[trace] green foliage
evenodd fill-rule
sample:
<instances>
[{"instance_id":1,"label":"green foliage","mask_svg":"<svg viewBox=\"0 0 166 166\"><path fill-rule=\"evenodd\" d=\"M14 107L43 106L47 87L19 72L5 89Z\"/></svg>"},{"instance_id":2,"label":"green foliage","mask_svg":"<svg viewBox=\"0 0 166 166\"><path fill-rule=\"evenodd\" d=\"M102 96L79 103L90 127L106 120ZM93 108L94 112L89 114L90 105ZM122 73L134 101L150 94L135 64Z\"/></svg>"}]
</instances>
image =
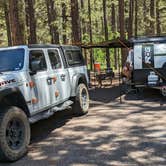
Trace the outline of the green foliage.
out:
<instances>
[{"instance_id":1,"label":"green foliage","mask_svg":"<svg viewBox=\"0 0 166 166\"><path fill-rule=\"evenodd\" d=\"M60 43L64 44L62 36L65 34L67 37L68 44L71 44L71 36L72 32L71 27L71 18L70 14L71 8L71 0L54 0L55 9L56 9L57 16L56 20L52 24L57 26L60 36ZM37 32L37 39L38 43L51 43L51 36L49 30L47 10L46 4L46 0L34 0L35 16L37 24L36 26ZM90 0L91 6L91 14L92 24L91 26L93 39L93 43L101 42L105 40L104 32L103 13L103 0ZM118 0L106 0L107 8L108 36L109 40L120 36L119 31L119 13ZM138 10L137 8L138 15L137 20L138 18L138 35L147 35L147 29L150 29L150 22L153 22L156 28L156 13L154 19L150 15L150 10L151 0L146 0L146 13L143 12L145 7L144 4L144 0L138 0ZM90 42L89 31L89 27L88 4L88 0L82 0L83 6L81 4L81 0L78 0L79 4L79 8L80 22L82 33L82 43L86 43L86 44ZM3 2L9 2L4 0L0 0L0 46L7 46L7 36L4 12L4 7ZM159 3L160 21L160 25L162 34L166 34L166 1L164 0L155 0L155 4L158 1ZM27 41L27 28L25 22L25 0L19 0L19 12L22 28L24 27L25 37ZM105 65L106 63L105 54L105 49L94 49L93 54L94 52L94 57L95 61L98 61ZM125 0L125 30L126 36L128 36L127 31L128 33L129 11L130 13L129 6L129 0ZM66 25L66 31L62 27L62 3L66 3L66 16L67 20ZM111 18L112 14L112 4L115 4L115 12L116 30L112 33L112 22ZM112 64L114 63L114 54L113 50L110 50L110 56ZM135 23L134 25L135 18L133 18L133 32L135 29ZM155 7L155 13L156 11L156 5Z\"/></svg>"},{"instance_id":2,"label":"green foliage","mask_svg":"<svg viewBox=\"0 0 166 166\"><path fill-rule=\"evenodd\" d=\"M5 22L5 17L3 8L3 4L4 3L0 2L0 42L2 46L5 45L7 45L7 34Z\"/></svg>"}]
</instances>

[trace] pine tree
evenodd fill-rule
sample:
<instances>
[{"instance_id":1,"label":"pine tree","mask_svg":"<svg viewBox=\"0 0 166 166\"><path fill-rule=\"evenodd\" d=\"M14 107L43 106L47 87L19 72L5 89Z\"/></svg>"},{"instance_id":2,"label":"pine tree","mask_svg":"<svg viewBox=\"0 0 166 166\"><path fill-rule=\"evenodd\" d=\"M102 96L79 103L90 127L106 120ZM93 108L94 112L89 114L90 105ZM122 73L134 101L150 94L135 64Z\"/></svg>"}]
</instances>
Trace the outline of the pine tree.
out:
<instances>
[{"instance_id":1,"label":"pine tree","mask_svg":"<svg viewBox=\"0 0 166 166\"><path fill-rule=\"evenodd\" d=\"M6 30L7 32L8 46L11 46L12 44L11 28L10 26L9 11L8 2L7 4L6 0L4 0L3 3L4 12L5 16Z\"/></svg>"},{"instance_id":2,"label":"pine tree","mask_svg":"<svg viewBox=\"0 0 166 166\"><path fill-rule=\"evenodd\" d=\"M78 0L71 0L71 16L72 32L72 43L80 43L81 41L81 33L80 22L79 13Z\"/></svg>"},{"instance_id":3,"label":"pine tree","mask_svg":"<svg viewBox=\"0 0 166 166\"><path fill-rule=\"evenodd\" d=\"M51 41L52 44L59 44L60 40L59 42L59 37L58 26L56 25L57 13L54 3L54 0L46 0L47 9L48 23L50 29Z\"/></svg>"},{"instance_id":4,"label":"pine tree","mask_svg":"<svg viewBox=\"0 0 166 166\"><path fill-rule=\"evenodd\" d=\"M129 15L128 28L128 38L131 38L133 35L133 25L134 11L134 1L133 0L129 0Z\"/></svg>"},{"instance_id":5,"label":"pine tree","mask_svg":"<svg viewBox=\"0 0 166 166\"><path fill-rule=\"evenodd\" d=\"M106 9L107 3L106 5L106 0L103 0L103 12L104 24L104 28L105 40L108 41L109 40L108 33L107 17L107 13ZM109 48L106 48L106 58L107 68L110 68L110 55Z\"/></svg>"},{"instance_id":6,"label":"pine tree","mask_svg":"<svg viewBox=\"0 0 166 166\"><path fill-rule=\"evenodd\" d=\"M35 44L37 43L36 28L36 21L35 17L34 4L34 0L25 0L25 4L26 18L26 24L28 31L28 43L31 44Z\"/></svg>"},{"instance_id":7,"label":"pine tree","mask_svg":"<svg viewBox=\"0 0 166 166\"><path fill-rule=\"evenodd\" d=\"M25 42L24 33L22 28L21 23L19 16L19 10L18 5L19 1L17 0L9 0L9 13L10 21L11 31L12 41L12 45L20 45L25 44Z\"/></svg>"}]
</instances>

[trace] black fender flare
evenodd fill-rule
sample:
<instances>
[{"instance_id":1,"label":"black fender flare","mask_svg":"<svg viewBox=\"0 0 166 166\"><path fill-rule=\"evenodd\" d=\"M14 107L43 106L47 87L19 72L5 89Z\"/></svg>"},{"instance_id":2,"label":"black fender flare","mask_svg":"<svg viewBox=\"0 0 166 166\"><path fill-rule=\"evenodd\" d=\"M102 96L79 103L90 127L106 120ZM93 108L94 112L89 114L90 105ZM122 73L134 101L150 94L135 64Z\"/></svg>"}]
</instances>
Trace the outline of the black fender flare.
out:
<instances>
[{"instance_id":1,"label":"black fender flare","mask_svg":"<svg viewBox=\"0 0 166 166\"><path fill-rule=\"evenodd\" d=\"M84 83L88 88L88 85L86 77L84 74L79 74L77 77L75 90L75 92L78 86L80 81L82 82L80 83Z\"/></svg>"},{"instance_id":2,"label":"black fender flare","mask_svg":"<svg viewBox=\"0 0 166 166\"><path fill-rule=\"evenodd\" d=\"M12 95L16 95L20 101L20 105L23 110L28 117L30 116L30 113L24 97L21 92L19 88L15 87L14 88L10 88L6 89L0 91L0 104L2 100L6 97ZM18 106L17 104L16 106Z\"/></svg>"}]
</instances>

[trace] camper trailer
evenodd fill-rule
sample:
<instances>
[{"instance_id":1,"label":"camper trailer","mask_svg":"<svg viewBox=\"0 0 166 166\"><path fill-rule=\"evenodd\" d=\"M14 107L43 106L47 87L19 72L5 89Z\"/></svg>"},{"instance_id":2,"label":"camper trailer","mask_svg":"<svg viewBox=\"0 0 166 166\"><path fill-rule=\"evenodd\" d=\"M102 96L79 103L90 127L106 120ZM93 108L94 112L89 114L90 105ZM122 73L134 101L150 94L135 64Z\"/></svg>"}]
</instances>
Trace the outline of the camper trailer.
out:
<instances>
[{"instance_id":1,"label":"camper trailer","mask_svg":"<svg viewBox=\"0 0 166 166\"><path fill-rule=\"evenodd\" d=\"M140 88L147 87L160 89L163 95L166 96L166 37L145 37L141 38L133 39L131 41L133 44L133 49L130 50L128 56L127 61L129 61L132 66L133 70L132 77L132 82L136 88Z\"/></svg>"}]
</instances>

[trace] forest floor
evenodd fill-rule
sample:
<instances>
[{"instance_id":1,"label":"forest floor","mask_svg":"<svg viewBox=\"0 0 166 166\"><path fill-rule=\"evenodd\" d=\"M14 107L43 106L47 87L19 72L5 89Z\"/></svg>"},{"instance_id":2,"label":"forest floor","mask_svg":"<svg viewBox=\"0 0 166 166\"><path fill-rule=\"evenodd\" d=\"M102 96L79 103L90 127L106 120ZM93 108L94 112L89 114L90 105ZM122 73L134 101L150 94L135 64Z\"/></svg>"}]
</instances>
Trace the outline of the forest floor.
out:
<instances>
[{"instance_id":1,"label":"forest floor","mask_svg":"<svg viewBox=\"0 0 166 166\"><path fill-rule=\"evenodd\" d=\"M46 120L43 120L33 125L32 126L32 138L28 153L25 157L14 163L0 163L0 166L106 166L110 165L115 166L134 166L141 165L159 166L166 165L166 101L159 95L157 95L157 92L152 90L147 90L141 94L132 94L122 95L122 102L120 105L119 98L120 94L118 85L114 84L113 86L109 86L93 89L90 90L91 102L89 113L87 115L80 117L75 117L68 111L57 113L52 117Z\"/></svg>"}]
</instances>

